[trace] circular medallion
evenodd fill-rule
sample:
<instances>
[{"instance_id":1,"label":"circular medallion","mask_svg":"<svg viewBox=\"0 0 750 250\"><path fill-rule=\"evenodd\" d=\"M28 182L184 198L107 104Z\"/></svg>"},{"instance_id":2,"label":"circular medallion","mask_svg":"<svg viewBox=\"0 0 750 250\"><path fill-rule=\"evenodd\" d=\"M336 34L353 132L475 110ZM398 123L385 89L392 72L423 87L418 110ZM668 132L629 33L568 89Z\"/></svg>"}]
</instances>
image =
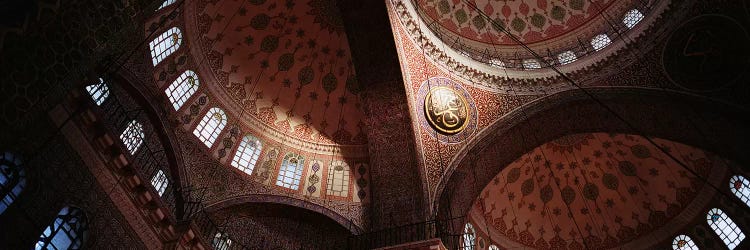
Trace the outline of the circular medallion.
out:
<instances>
[{"instance_id":1,"label":"circular medallion","mask_svg":"<svg viewBox=\"0 0 750 250\"><path fill-rule=\"evenodd\" d=\"M685 23L674 32L668 41L663 54L663 64L669 78L676 84L686 89L694 91L714 91L737 81L745 71L750 60L750 38L743 27L735 20L726 16L714 15L703 15L695 18Z\"/></svg>"},{"instance_id":2,"label":"circular medallion","mask_svg":"<svg viewBox=\"0 0 750 250\"><path fill-rule=\"evenodd\" d=\"M429 133L433 136L438 138L441 142L454 143L459 142L473 133L476 129L477 120L476 117L476 107L471 97L461 85L447 78L441 77L433 77L422 83L417 96L418 100L424 100L417 103L417 110L423 113L423 119L420 119L423 127L433 129L439 133Z\"/></svg>"},{"instance_id":3,"label":"circular medallion","mask_svg":"<svg viewBox=\"0 0 750 250\"><path fill-rule=\"evenodd\" d=\"M424 100L424 109L425 115L431 126L442 133L449 134L455 134L462 131L466 126L470 117L468 105L465 99L458 93L452 89L447 87L442 86L433 88L430 90Z\"/></svg>"}]
</instances>

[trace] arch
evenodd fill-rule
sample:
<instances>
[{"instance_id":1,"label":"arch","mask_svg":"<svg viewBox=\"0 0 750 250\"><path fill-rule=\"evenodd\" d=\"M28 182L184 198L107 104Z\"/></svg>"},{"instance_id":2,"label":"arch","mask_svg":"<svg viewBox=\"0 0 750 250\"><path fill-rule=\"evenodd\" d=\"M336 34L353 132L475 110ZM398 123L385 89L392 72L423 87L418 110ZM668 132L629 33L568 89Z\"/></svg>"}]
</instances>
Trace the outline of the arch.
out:
<instances>
[{"instance_id":1,"label":"arch","mask_svg":"<svg viewBox=\"0 0 750 250\"><path fill-rule=\"evenodd\" d=\"M716 208L712 208L707 214L707 222L714 231L721 239L730 250L735 248L744 240L745 236L741 229L734 223L732 219L727 216L721 209Z\"/></svg>"},{"instance_id":2,"label":"arch","mask_svg":"<svg viewBox=\"0 0 750 250\"><path fill-rule=\"evenodd\" d=\"M348 197L349 190L350 176L350 168L345 162L341 161L332 161L328 173L327 186L327 190L326 194L341 197Z\"/></svg>"},{"instance_id":3,"label":"arch","mask_svg":"<svg viewBox=\"0 0 750 250\"><path fill-rule=\"evenodd\" d=\"M35 249L39 250L44 249L81 249L87 237L88 225L87 218L83 210L76 207L67 206L61 209L55 218L40 236L38 241L35 245Z\"/></svg>"},{"instance_id":4,"label":"arch","mask_svg":"<svg viewBox=\"0 0 750 250\"><path fill-rule=\"evenodd\" d=\"M157 10L158 10L162 9L176 2L176 0L164 0L163 2Z\"/></svg>"},{"instance_id":5,"label":"arch","mask_svg":"<svg viewBox=\"0 0 750 250\"><path fill-rule=\"evenodd\" d=\"M443 176L436 184L435 196L430 197L431 211L440 218L449 218L468 213L471 205L484 187L506 166L524 154L545 143L569 134L600 132L634 134L641 133L695 147L744 166L750 163L750 158L741 149L750 148L750 132L743 128L750 126L745 118L747 112L721 102L673 91L638 88L602 88L587 88L588 92L632 124L638 131L626 126L598 103L580 90L563 91L538 99L511 112L479 132L450 160ZM474 164L489 147L503 149L503 154L494 155L491 164ZM464 224L457 222L449 228L457 234Z\"/></svg>"},{"instance_id":6,"label":"arch","mask_svg":"<svg viewBox=\"0 0 750 250\"><path fill-rule=\"evenodd\" d=\"M251 175L255 166L256 165L262 150L262 144L260 140L253 136L248 134L249 135L244 136L238 147L235 155L231 163L232 166L240 170L249 175Z\"/></svg>"},{"instance_id":7,"label":"arch","mask_svg":"<svg viewBox=\"0 0 750 250\"><path fill-rule=\"evenodd\" d=\"M102 78L99 78L99 83L86 86L85 88L87 92L88 92L90 96L98 106L102 105L109 95L109 89L107 85Z\"/></svg>"},{"instance_id":8,"label":"arch","mask_svg":"<svg viewBox=\"0 0 750 250\"><path fill-rule=\"evenodd\" d=\"M466 250L472 250L475 248L476 242L475 244L476 238L476 233L471 223L466 223L464 227L464 229L461 244L461 249Z\"/></svg>"},{"instance_id":9,"label":"arch","mask_svg":"<svg viewBox=\"0 0 750 250\"><path fill-rule=\"evenodd\" d=\"M734 175L730 180L729 186L732 192L736 196L744 203L750 207L750 181L743 176L739 175Z\"/></svg>"},{"instance_id":10,"label":"arch","mask_svg":"<svg viewBox=\"0 0 750 250\"><path fill-rule=\"evenodd\" d=\"M210 109L202 119L198 125L192 133L201 140L207 147L211 148L213 144L220 134L227 123L227 117L225 113L222 109L214 107Z\"/></svg>"},{"instance_id":11,"label":"arch","mask_svg":"<svg viewBox=\"0 0 750 250\"><path fill-rule=\"evenodd\" d=\"M169 179L168 181L167 177L162 170L158 170L155 174L151 179L151 183L152 185L161 197L164 193L166 189L169 184Z\"/></svg>"},{"instance_id":12,"label":"arch","mask_svg":"<svg viewBox=\"0 0 750 250\"><path fill-rule=\"evenodd\" d=\"M232 242L228 234L220 232L217 232L214 236L212 240L212 245L215 250L227 250L231 248Z\"/></svg>"},{"instance_id":13,"label":"arch","mask_svg":"<svg viewBox=\"0 0 750 250\"><path fill-rule=\"evenodd\" d=\"M133 120L127 125L124 131L120 134L120 138L123 143L129 151L131 155L135 154L142 144L145 137L143 126L137 121Z\"/></svg>"},{"instance_id":14,"label":"arch","mask_svg":"<svg viewBox=\"0 0 750 250\"><path fill-rule=\"evenodd\" d=\"M175 27L174 26L160 35L149 43L152 59L153 64L154 66L158 65L161 61L170 55L178 49L179 49L183 39L183 36L179 28Z\"/></svg>"},{"instance_id":15,"label":"arch","mask_svg":"<svg viewBox=\"0 0 750 250\"><path fill-rule=\"evenodd\" d=\"M629 29L631 29L637 25L644 17L644 16L639 10L635 9L632 9L626 13L623 18L623 24Z\"/></svg>"},{"instance_id":16,"label":"arch","mask_svg":"<svg viewBox=\"0 0 750 250\"><path fill-rule=\"evenodd\" d=\"M673 248L673 250L699 250L695 243L689 236L683 234L675 237L672 244Z\"/></svg>"},{"instance_id":17,"label":"arch","mask_svg":"<svg viewBox=\"0 0 750 250\"><path fill-rule=\"evenodd\" d=\"M304 165L304 157L301 156L294 153L288 153L283 159L277 180L276 185L279 186L295 190L299 189L299 185Z\"/></svg>"},{"instance_id":18,"label":"arch","mask_svg":"<svg viewBox=\"0 0 750 250\"><path fill-rule=\"evenodd\" d=\"M182 106L197 90L200 84L199 78L196 73L190 70L186 70L175 80L171 83L165 91L165 93L169 99L173 106L174 110L179 110Z\"/></svg>"},{"instance_id":19,"label":"arch","mask_svg":"<svg viewBox=\"0 0 750 250\"><path fill-rule=\"evenodd\" d=\"M592 38L591 42L590 42L595 51L599 51L604 48L611 44L611 39L605 34L600 34Z\"/></svg>"},{"instance_id":20,"label":"arch","mask_svg":"<svg viewBox=\"0 0 750 250\"><path fill-rule=\"evenodd\" d=\"M364 232L361 226L357 224L351 219L344 216L326 207L308 201L285 196L271 195L243 195L230 198L212 203L206 204L206 211L212 213L229 207L247 204L261 204L266 203L284 205L298 208L308 210L312 212L320 214L336 222L343 227L349 230L353 234L360 234Z\"/></svg>"},{"instance_id":21,"label":"arch","mask_svg":"<svg viewBox=\"0 0 750 250\"><path fill-rule=\"evenodd\" d=\"M26 186L26 174L25 169L22 164L22 160L12 152L5 152L0 155L0 198L2 199L0 203L0 215L15 201Z\"/></svg>"}]
</instances>

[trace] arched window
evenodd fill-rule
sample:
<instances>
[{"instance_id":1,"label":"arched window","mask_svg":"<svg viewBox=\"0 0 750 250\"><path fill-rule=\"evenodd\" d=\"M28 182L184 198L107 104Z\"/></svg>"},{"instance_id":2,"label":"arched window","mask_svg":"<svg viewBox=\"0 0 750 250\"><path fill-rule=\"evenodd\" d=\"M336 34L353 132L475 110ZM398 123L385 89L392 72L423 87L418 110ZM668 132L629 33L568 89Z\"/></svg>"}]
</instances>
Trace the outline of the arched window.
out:
<instances>
[{"instance_id":1,"label":"arched window","mask_svg":"<svg viewBox=\"0 0 750 250\"><path fill-rule=\"evenodd\" d=\"M568 64L577 60L576 54L571 51L566 51L558 55L558 60L562 66L563 65Z\"/></svg>"},{"instance_id":2,"label":"arched window","mask_svg":"<svg viewBox=\"0 0 750 250\"><path fill-rule=\"evenodd\" d=\"M699 250L699 248L698 248L690 237L686 235L679 235L673 239L673 250Z\"/></svg>"},{"instance_id":3,"label":"arched window","mask_svg":"<svg viewBox=\"0 0 750 250\"><path fill-rule=\"evenodd\" d=\"M534 59L526 59L524 60L523 61L523 67L526 69L540 69L541 67L540 63L536 60Z\"/></svg>"},{"instance_id":4,"label":"arched window","mask_svg":"<svg viewBox=\"0 0 750 250\"><path fill-rule=\"evenodd\" d=\"M750 206L750 181L743 176L736 175L731 178L730 183L730 188L735 195L742 201L747 205Z\"/></svg>"},{"instance_id":5,"label":"arched window","mask_svg":"<svg viewBox=\"0 0 750 250\"><path fill-rule=\"evenodd\" d=\"M173 83L169 85L165 92L173 106L175 110L179 110L182 105L196 92L199 86L199 80L195 72L187 70L178 77Z\"/></svg>"},{"instance_id":6,"label":"arched window","mask_svg":"<svg viewBox=\"0 0 750 250\"><path fill-rule=\"evenodd\" d=\"M227 123L227 119L226 115L222 109L218 108L211 108L202 119L198 125L192 133L199 138L206 146L210 148L218 137L221 132Z\"/></svg>"},{"instance_id":7,"label":"arched window","mask_svg":"<svg viewBox=\"0 0 750 250\"><path fill-rule=\"evenodd\" d=\"M10 152L5 152L0 155L0 196L2 200L0 203L0 214L2 214L17 198L26 185L25 169L23 168L21 159L12 153Z\"/></svg>"},{"instance_id":8,"label":"arched window","mask_svg":"<svg viewBox=\"0 0 750 250\"><path fill-rule=\"evenodd\" d=\"M177 27L173 27L160 35L155 39L150 42L150 47L153 64L155 66L159 63L165 58L171 54L179 48L182 40L182 36L181 32Z\"/></svg>"},{"instance_id":9,"label":"arched window","mask_svg":"<svg viewBox=\"0 0 750 250\"><path fill-rule=\"evenodd\" d=\"M132 156L138 150L143 141L145 137L142 125L133 119L127 126L120 136L121 141L122 141Z\"/></svg>"},{"instance_id":10,"label":"arched window","mask_svg":"<svg viewBox=\"0 0 750 250\"><path fill-rule=\"evenodd\" d=\"M89 85L85 87L87 91L91 97L97 105L101 105L107 98L109 94L109 90L107 85L102 78L99 78L99 83L95 84Z\"/></svg>"},{"instance_id":11,"label":"arched window","mask_svg":"<svg viewBox=\"0 0 750 250\"><path fill-rule=\"evenodd\" d=\"M476 236L473 227L469 222L465 226L464 233L462 239L462 249L465 250L472 250L474 249Z\"/></svg>"},{"instance_id":12,"label":"arched window","mask_svg":"<svg viewBox=\"0 0 750 250\"><path fill-rule=\"evenodd\" d=\"M335 161L331 163L331 167L328 173L327 190L327 194L342 197L347 197L349 190L349 179L350 171L349 167L346 163L339 161Z\"/></svg>"},{"instance_id":13,"label":"arched window","mask_svg":"<svg viewBox=\"0 0 750 250\"><path fill-rule=\"evenodd\" d=\"M591 40L591 44L593 48L597 51L598 51L604 48L610 44L611 43L611 39L605 34L601 34L596 36Z\"/></svg>"},{"instance_id":14,"label":"arched window","mask_svg":"<svg viewBox=\"0 0 750 250\"><path fill-rule=\"evenodd\" d=\"M256 138L250 135L246 135L242 140L232 161L231 165L244 172L250 176L258 160L260 153L262 149L262 145L260 141Z\"/></svg>"},{"instance_id":15,"label":"arched window","mask_svg":"<svg viewBox=\"0 0 750 250\"><path fill-rule=\"evenodd\" d=\"M176 0L165 0L162 4L158 9L158 10L170 5L176 2Z\"/></svg>"},{"instance_id":16,"label":"arched window","mask_svg":"<svg viewBox=\"0 0 750 250\"><path fill-rule=\"evenodd\" d=\"M154 176L152 177L151 182L152 185L161 197L164 193L167 187L169 182L167 178L167 177L162 170L158 170Z\"/></svg>"},{"instance_id":17,"label":"arched window","mask_svg":"<svg viewBox=\"0 0 750 250\"><path fill-rule=\"evenodd\" d=\"M62 209L54 220L43 232L35 246L35 249L39 250L46 249L81 249L85 240L88 228L87 218L82 210L78 208L69 206Z\"/></svg>"},{"instance_id":18,"label":"arched window","mask_svg":"<svg viewBox=\"0 0 750 250\"><path fill-rule=\"evenodd\" d=\"M232 242L228 235L220 232L217 232L214 237L212 241L212 244L215 250L226 250L230 249Z\"/></svg>"},{"instance_id":19,"label":"arched window","mask_svg":"<svg viewBox=\"0 0 750 250\"><path fill-rule=\"evenodd\" d=\"M641 12L636 9L632 9L626 13L623 19L623 22L626 27L630 29L632 28L640 22L644 17L644 16Z\"/></svg>"},{"instance_id":20,"label":"arched window","mask_svg":"<svg viewBox=\"0 0 750 250\"><path fill-rule=\"evenodd\" d=\"M707 215L707 221L710 226L714 231L722 240L730 250L734 249L745 237L744 233L741 230L723 211L717 208L712 208Z\"/></svg>"},{"instance_id":21,"label":"arched window","mask_svg":"<svg viewBox=\"0 0 750 250\"><path fill-rule=\"evenodd\" d=\"M290 153L285 156L283 161L281 167L277 180L276 185L296 190L298 189L304 164L304 158L300 156L293 153Z\"/></svg>"},{"instance_id":22,"label":"arched window","mask_svg":"<svg viewBox=\"0 0 750 250\"><path fill-rule=\"evenodd\" d=\"M494 245L490 245L489 248L489 250L500 250L500 248L498 246Z\"/></svg>"}]
</instances>

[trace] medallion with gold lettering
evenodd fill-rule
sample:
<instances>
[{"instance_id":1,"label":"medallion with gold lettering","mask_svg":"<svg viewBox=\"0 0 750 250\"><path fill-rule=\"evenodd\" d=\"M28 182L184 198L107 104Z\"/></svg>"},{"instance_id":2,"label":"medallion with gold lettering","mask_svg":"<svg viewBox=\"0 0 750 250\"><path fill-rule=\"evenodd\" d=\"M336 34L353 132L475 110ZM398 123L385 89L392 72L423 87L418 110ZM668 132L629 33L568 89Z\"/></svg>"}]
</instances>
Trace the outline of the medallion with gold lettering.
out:
<instances>
[{"instance_id":1,"label":"medallion with gold lettering","mask_svg":"<svg viewBox=\"0 0 750 250\"><path fill-rule=\"evenodd\" d=\"M447 134L455 134L462 131L466 126L470 118L470 114L467 102L463 96L449 87L441 86L431 88L424 100L424 111L427 119L432 127L442 133Z\"/></svg>"}]
</instances>

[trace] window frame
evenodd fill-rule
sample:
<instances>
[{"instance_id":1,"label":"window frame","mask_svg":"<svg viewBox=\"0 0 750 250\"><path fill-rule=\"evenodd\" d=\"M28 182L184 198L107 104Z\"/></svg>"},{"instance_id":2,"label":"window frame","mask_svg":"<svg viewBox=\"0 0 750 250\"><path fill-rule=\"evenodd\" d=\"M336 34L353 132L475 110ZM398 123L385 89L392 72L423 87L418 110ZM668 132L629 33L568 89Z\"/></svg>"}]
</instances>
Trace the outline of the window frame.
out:
<instances>
[{"instance_id":1,"label":"window frame","mask_svg":"<svg viewBox=\"0 0 750 250\"><path fill-rule=\"evenodd\" d=\"M34 248L38 250L43 249L82 249L87 238L88 234L88 218L83 210L74 206L65 206L59 211L55 217L45 229L39 237L39 239L35 245ZM66 234L64 236L69 240L70 244L66 246L56 246L55 243L59 244L62 239L64 244L64 238L58 238L58 236L61 231Z\"/></svg>"},{"instance_id":2,"label":"window frame","mask_svg":"<svg viewBox=\"0 0 750 250\"><path fill-rule=\"evenodd\" d=\"M85 88L89 95L97 106L100 106L108 99L110 92L109 88L107 84L103 79L104 78L97 78L99 79L99 83L92 84L85 86Z\"/></svg>"},{"instance_id":3,"label":"window frame","mask_svg":"<svg viewBox=\"0 0 750 250\"><path fill-rule=\"evenodd\" d=\"M299 188L302 177L302 173L304 169L304 157L300 155L293 153L289 153L285 155L285 156L280 167L276 182L277 187L278 186L295 190L298 190ZM289 162L295 159L296 163Z\"/></svg>"},{"instance_id":4,"label":"window frame","mask_svg":"<svg viewBox=\"0 0 750 250\"><path fill-rule=\"evenodd\" d=\"M212 107L214 108L209 109L200 121L193 131L193 134L200 140L209 148L211 148L225 128L228 122L228 119L226 114L222 109L217 107ZM219 116L221 120L216 123L210 123L218 118Z\"/></svg>"},{"instance_id":5,"label":"window frame","mask_svg":"<svg viewBox=\"0 0 750 250\"><path fill-rule=\"evenodd\" d=\"M0 181L0 197L2 198L0 201L0 215L16 201L26 186L26 172L22 160L18 155L8 151L5 151L0 156Z\"/></svg>"},{"instance_id":6,"label":"window frame","mask_svg":"<svg viewBox=\"0 0 750 250\"><path fill-rule=\"evenodd\" d=\"M328 172L326 194L328 195L345 198L349 197L351 171L350 167L345 162L341 161L333 161L329 166ZM338 166L342 167L342 170L337 171L334 169ZM336 174L339 173L339 175Z\"/></svg>"},{"instance_id":7,"label":"window frame","mask_svg":"<svg viewBox=\"0 0 750 250\"><path fill-rule=\"evenodd\" d=\"M135 155L138 150L144 144L145 138L145 133L142 125L136 120L132 120L128 124L119 137L121 141L125 146L128 151L131 155Z\"/></svg>"},{"instance_id":8,"label":"window frame","mask_svg":"<svg viewBox=\"0 0 750 250\"><path fill-rule=\"evenodd\" d=\"M241 140L230 163L234 167L239 170L249 175L252 175L254 168L257 164L260 158L262 152L263 146L261 141L253 135L247 134ZM249 145L252 143L254 145Z\"/></svg>"},{"instance_id":9,"label":"window frame","mask_svg":"<svg viewBox=\"0 0 750 250\"><path fill-rule=\"evenodd\" d=\"M168 98L173 107L176 111L180 110L184 105L197 91L200 86L200 81L198 75L194 71L190 70L186 70L175 79L164 91L165 94ZM191 83L190 79L194 79Z\"/></svg>"},{"instance_id":10,"label":"window frame","mask_svg":"<svg viewBox=\"0 0 750 250\"><path fill-rule=\"evenodd\" d=\"M718 208L712 208L706 213L707 217L707 221L708 225L712 228L714 232L724 243L727 248L731 250L735 248L745 239L745 235L741 228L728 216L725 212Z\"/></svg>"},{"instance_id":11,"label":"window frame","mask_svg":"<svg viewBox=\"0 0 750 250\"><path fill-rule=\"evenodd\" d=\"M150 42L149 45L153 66L156 66L180 48L183 40L183 36L182 32L179 28L175 27L171 27L171 28L162 33ZM171 45L166 45L165 42L169 39L171 39L172 43Z\"/></svg>"},{"instance_id":12,"label":"window frame","mask_svg":"<svg viewBox=\"0 0 750 250\"><path fill-rule=\"evenodd\" d=\"M692 239L688 235L682 234L675 237L672 242L673 250L699 250L699 248ZM682 247L678 246L681 240L684 240L686 245Z\"/></svg>"}]
</instances>

